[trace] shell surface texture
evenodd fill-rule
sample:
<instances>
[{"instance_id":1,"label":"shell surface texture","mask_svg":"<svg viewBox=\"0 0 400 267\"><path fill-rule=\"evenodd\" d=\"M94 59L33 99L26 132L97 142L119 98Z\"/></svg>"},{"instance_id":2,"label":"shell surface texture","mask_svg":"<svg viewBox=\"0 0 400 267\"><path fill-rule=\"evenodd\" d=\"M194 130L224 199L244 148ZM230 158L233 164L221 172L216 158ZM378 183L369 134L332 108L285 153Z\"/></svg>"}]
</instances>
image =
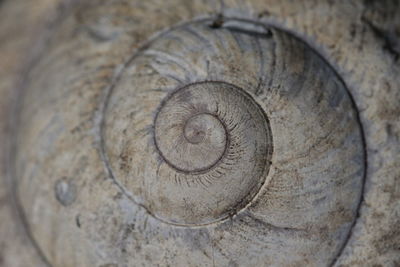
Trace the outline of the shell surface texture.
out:
<instances>
[{"instance_id":1,"label":"shell surface texture","mask_svg":"<svg viewBox=\"0 0 400 267\"><path fill-rule=\"evenodd\" d=\"M356 100L333 64L305 39L275 23L229 13L215 16L212 10L187 17L160 16L153 24L147 22L146 14L160 12L148 2L124 8L123 4L114 10L115 4L103 7L87 2L67 7L62 20L58 21L26 75L16 104L17 118L12 138L14 146L10 149L12 190L15 204L30 241L46 266L331 266L336 264L346 249L359 216L367 170L367 140ZM206 9L199 1L193 8Z\"/></svg>"}]
</instances>

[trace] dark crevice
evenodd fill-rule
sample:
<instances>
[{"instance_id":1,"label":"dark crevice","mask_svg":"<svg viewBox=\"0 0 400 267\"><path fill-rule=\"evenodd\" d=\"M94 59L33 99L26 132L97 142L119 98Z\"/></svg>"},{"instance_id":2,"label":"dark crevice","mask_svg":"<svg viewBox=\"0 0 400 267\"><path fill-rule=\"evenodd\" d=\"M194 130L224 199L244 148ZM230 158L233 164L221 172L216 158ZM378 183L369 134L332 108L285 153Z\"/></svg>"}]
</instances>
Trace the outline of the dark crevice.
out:
<instances>
[{"instance_id":1,"label":"dark crevice","mask_svg":"<svg viewBox=\"0 0 400 267\"><path fill-rule=\"evenodd\" d=\"M255 37L266 38L270 38L273 36L272 32L268 29L265 28L265 32L260 32L248 30L233 26L227 26L225 28L233 32L250 35L250 36Z\"/></svg>"},{"instance_id":2,"label":"dark crevice","mask_svg":"<svg viewBox=\"0 0 400 267\"><path fill-rule=\"evenodd\" d=\"M210 28L215 29L221 28L223 26L224 22L224 18L222 14L218 14L217 16L212 22L210 26Z\"/></svg>"},{"instance_id":3,"label":"dark crevice","mask_svg":"<svg viewBox=\"0 0 400 267\"><path fill-rule=\"evenodd\" d=\"M365 17L363 15L360 20L367 25L372 31L376 37L382 40L383 44L382 48L390 54L393 58L395 62L397 62L399 58L400 54L400 51L397 51L395 43L395 39L396 37L391 34L387 31L381 29L372 22Z\"/></svg>"}]
</instances>

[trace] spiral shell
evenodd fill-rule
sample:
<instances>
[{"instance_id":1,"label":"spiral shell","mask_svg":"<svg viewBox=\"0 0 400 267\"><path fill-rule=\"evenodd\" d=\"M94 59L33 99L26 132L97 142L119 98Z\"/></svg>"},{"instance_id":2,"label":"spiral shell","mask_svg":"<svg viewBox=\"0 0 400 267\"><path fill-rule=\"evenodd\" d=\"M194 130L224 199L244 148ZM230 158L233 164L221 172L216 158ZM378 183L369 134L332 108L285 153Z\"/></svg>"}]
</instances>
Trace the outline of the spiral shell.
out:
<instances>
[{"instance_id":1,"label":"spiral shell","mask_svg":"<svg viewBox=\"0 0 400 267\"><path fill-rule=\"evenodd\" d=\"M247 95L240 89L232 85L221 82L198 82L179 89L163 102L154 119L154 111L158 107L151 107L151 101L134 96L124 104L120 101L126 92L122 91L110 109L112 114L106 124L106 138L110 144L106 143L108 155L112 155L111 160L116 171L116 177L123 177L123 183L128 188L135 188L138 183L143 185L138 193L142 195L150 212L162 220L177 224L206 224L233 214L255 196L264 182L271 158L272 144L268 122L261 108ZM123 129L126 111L136 113ZM225 100L236 105L225 105ZM153 150L149 150L149 143L152 143ZM142 124L154 120L153 124ZM136 110L126 109L128 105ZM142 110L150 110L147 114ZM118 159L128 159L122 162ZM116 128L123 132L115 131Z\"/></svg>"},{"instance_id":2,"label":"spiral shell","mask_svg":"<svg viewBox=\"0 0 400 267\"><path fill-rule=\"evenodd\" d=\"M91 42L85 36L69 42L66 48L71 54L67 61L55 61L59 52L57 45L76 33L67 20L64 33L54 37L47 54L32 70L30 83L23 98L15 157L16 195L33 240L48 262L54 265L67 262L73 265L90 266L114 262L132 266L140 263L151 265L168 260L169 264L188 266L194 261L207 265L210 261L208 254L212 251L214 265L228 265L231 260L240 265L260 265L331 264L343 246L353 224L360 201L365 167L364 141L355 106L344 84L328 64L316 52L294 36L281 30L249 20L230 18L220 26L212 17L179 24L152 37L131 55L124 55L124 64L106 71L100 67L116 60L112 54L103 58L96 57L97 52L111 48L104 44L88 55L78 49ZM114 246L121 244L132 254L121 253ZM156 251L163 251L164 259L158 258ZM102 81L93 85L91 79Z\"/></svg>"}]
</instances>

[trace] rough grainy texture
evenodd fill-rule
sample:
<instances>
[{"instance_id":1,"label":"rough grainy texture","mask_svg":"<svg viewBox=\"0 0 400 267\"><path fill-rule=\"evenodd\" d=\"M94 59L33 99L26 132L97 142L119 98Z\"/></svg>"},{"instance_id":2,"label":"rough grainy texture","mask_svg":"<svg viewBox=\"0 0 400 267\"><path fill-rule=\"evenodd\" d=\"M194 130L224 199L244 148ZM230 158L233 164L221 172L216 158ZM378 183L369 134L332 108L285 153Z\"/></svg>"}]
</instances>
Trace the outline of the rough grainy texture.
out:
<instances>
[{"instance_id":1,"label":"rough grainy texture","mask_svg":"<svg viewBox=\"0 0 400 267\"><path fill-rule=\"evenodd\" d=\"M264 265L291 266L396 266L400 264L400 122L400 70L399 57L400 7L397 1L197 1L175 0L168 1L100 0L73 1L7 0L0 3L0 101L1 175L0 200L0 266L260 266Z\"/></svg>"}]
</instances>

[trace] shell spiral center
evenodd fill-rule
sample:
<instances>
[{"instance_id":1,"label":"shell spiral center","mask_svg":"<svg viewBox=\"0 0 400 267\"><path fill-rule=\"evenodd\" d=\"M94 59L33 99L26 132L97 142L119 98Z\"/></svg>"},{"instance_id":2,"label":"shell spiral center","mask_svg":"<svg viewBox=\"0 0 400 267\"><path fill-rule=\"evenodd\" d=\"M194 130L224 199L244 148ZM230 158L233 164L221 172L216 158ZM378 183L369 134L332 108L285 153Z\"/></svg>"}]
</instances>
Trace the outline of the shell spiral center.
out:
<instances>
[{"instance_id":1,"label":"shell spiral center","mask_svg":"<svg viewBox=\"0 0 400 267\"><path fill-rule=\"evenodd\" d=\"M205 111L198 111L196 108L188 106L181 95L190 94L191 86L179 91L163 105L159 113L155 122L155 141L165 161L178 171L187 172L197 172L204 171L213 167L221 158L226 150L228 142L228 137L224 125L216 115Z\"/></svg>"}]
</instances>

